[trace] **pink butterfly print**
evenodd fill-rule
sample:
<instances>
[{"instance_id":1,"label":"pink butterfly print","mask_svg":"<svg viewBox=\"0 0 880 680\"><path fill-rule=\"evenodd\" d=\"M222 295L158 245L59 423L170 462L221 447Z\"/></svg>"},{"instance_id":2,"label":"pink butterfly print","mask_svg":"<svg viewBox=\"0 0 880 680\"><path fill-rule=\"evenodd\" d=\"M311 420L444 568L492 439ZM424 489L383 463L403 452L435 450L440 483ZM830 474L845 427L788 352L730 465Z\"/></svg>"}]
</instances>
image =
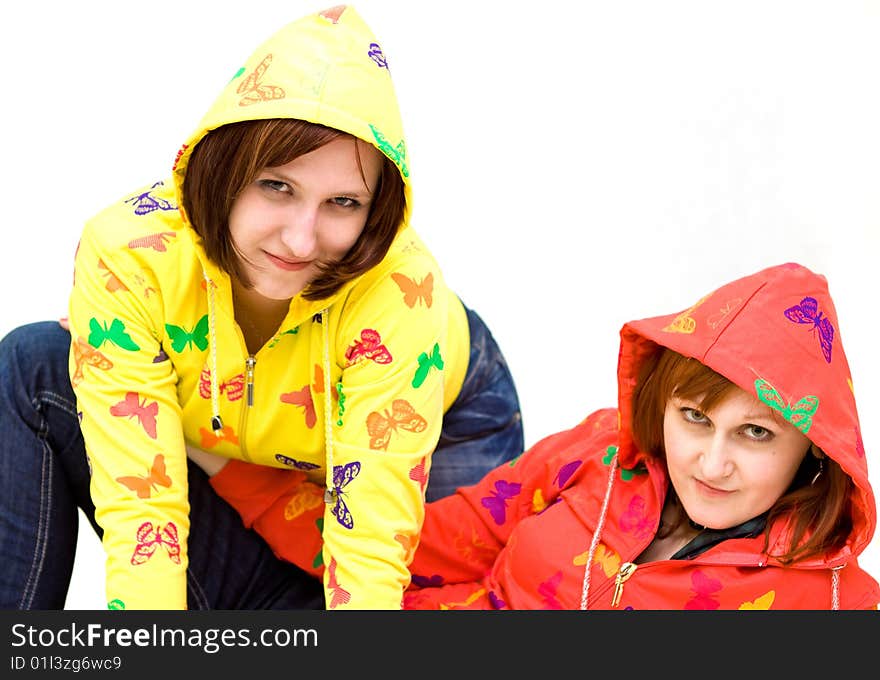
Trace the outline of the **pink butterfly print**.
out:
<instances>
[{"instance_id":1,"label":"pink butterfly print","mask_svg":"<svg viewBox=\"0 0 880 680\"><path fill-rule=\"evenodd\" d=\"M139 248L151 248L158 252L163 252L167 251L166 244L172 238L176 237L175 231L167 231L152 234L132 240L127 244L130 249Z\"/></svg>"},{"instance_id":2,"label":"pink butterfly print","mask_svg":"<svg viewBox=\"0 0 880 680\"><path fill-rule=\"evenodd\" d=\"M557 598L557 591L563 575L561 571L557 571L551 578L539 584L538 589L538 594L542 596L546 609L559 610L564 608Z\"/></svg>"},{"instance_id":3,"label":"pink butterfly print","mask_svg":"<svg viewBox=\"0 0 880 680\"><path fill-rule=\"evenodd\" d=\"M422 491L424 491L428 481L428 475L425 468L425 457L423 456L418 464L409 471L409 478L414 481L418 482Z\"/></svg>"},{"instance_id":4,"label":"pink butterfly print","mask_svg":"<svg viewBox=\"0 0 880 680\"><path fill-rule=\"evenodd\" d=\"M314 404L311 393L310 385L306 384L301 390L280 394L280 401L301 407L304 411L305 423L310 430L315 426L317 418Z\"/></svg>"},{"instance_id":5,"label":"pink butterfly print","mask_svg":"<svg viewBox=\"0 0 880 680\"><path fill-rule=\"evenodd\" d=\"M831 364L833 342L835 331L831 322L818 307L818 302L815 298L807 296L803 298L799 304L785 309L784 314L790 321L801 324L810 324L813 330L818 332L818 338L826 362Z\"/></svg>"},{"instance_id":6,"label":"pink butterfly print","mask_svg":"<svg viewBox=\"0 0 880 680\"><path fill-rule=\"evenodd\" d=\"M631 500L627 509L622 515L619 521L619 525L620 529L626 532L634 534L636 538L645 538L651 535L654 520L646 515L646 503L643 497L636 495Z\"/></svg>"},{"instance_id":7,"label":"pink butterfly print","mask_svg":"<svg viewBox=\"0 0 880 680\"><path fill-rule=\"evenodd\" d=\"M361 339L353 342L346 351L345 356L349 366L364 358L368 359L380 364L388 364L392 362L392 356L389 350L381 341L381 337L377 330L370 329L363 329L361 332Z\"/></svg>"},{"instance_id":8,"label":"pink butterfly print","mask_svg":"<svg viewBox=\"0 0 880 680\"><path fill-rule=\"evenodd\" d=\"M147 403L146 397L141 403L138 392L127 392L124 399L110 407L110 413L115 416L132 418L136 417L143 428L150 438L156 439L157 435L156 428L156 419L158 412L158 402Z\"/></svg>"},{"instance_id":9,"label":"pink butterfly print","mask_svg":"<svg viewBox=\"0 0 880 680\"><path fill-rule=\"evenodd\" d=\"M240 400L243 396L245 381L244 374L238 374L229 380L221 382L218 386L218 390L220 394L226 394L227 398L230 402ZM211 373L208 368L204 368L200 374L199 385L199 393L202 398L211 399Z\"/></svg>"},{"instance_id":10,"label":"pink butterfly print","mask_svg":"<svg viewBox=\"0 0 880 680\"><path fill-rule=\"evenodd\" d=\"M130 560L131 564L136 566L146 563L161 544L171 560L176 564L181 564L177 527L173 522L169 522L163 527L157 524L155 530L152 523L148 521L140 525L136 534L137 544Z\"/></svg>"},{"instance_id":11,"label":"pink butterfly print","mask_svg":"<svg viewBox=\"0 0 880 680\"><path fill-rule=\"evenodd\" d=\"M336 572L337 564L335 558L332 558L328 567L329 576L328 587L332 592L332 596L329 603L329 609L334 609L341 604L346 604L350 601L351 597L350 593L341 587L337 581L336 576Z\"/></svg>"},{"instance_id":12,"label":"pink butterfly print","mask_svg":"<svg viewBox=\"0 0 880 680\"><path fill-rule=\"evenodd\" d=\"M555 482L560 489L564 487L565 484L571 476L582 463L580 460L575 460L563 465L559 470L553 481Z\"/></svg>"},{"instance_id":13,"label":"pink butterfly print","mask_svg":"<svg viewBox=\"0 0 880 680\"><path fill-rule=\"evenodd\" d=\"M691 577L694 594L692 598L686 602L684 608L687 610L717 610L721 604L715 595L721 590L722 586L721 581L709 577L699 570L695 570Z\"/></svg>"},{"instance_id":14,"label":"pink butterfly print","mask_svg":"<svg viewBox=\"0 0 880 680\"><path fill-rule=\"evenodd\" d=\"M519 494L521 490L521 483L511 483L504 480L497 480L495 483L495 490L491 492L490 496L482 497L481 504L489 510L489 512L496 524L501 525L506 521L506 517L507 501L513 498Z\"/></svg>"}]
</instances>

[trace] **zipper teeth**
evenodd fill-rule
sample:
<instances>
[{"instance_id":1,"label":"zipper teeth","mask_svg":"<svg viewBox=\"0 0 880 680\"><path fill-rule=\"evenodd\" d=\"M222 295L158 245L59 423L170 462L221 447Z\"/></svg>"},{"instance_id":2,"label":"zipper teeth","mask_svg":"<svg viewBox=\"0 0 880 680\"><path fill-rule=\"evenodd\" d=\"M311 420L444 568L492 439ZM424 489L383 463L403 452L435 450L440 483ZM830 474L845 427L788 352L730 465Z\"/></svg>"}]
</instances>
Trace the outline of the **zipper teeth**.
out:
<instances>
[{"instance_id":1,"label":"zipper teeth","mask_svg":"<svg viewBox=\"0 0 880 680\"><path fill-rule=\"evenodd\" d=\"M240 452L244 460L251 462L251 459L247 450L246 441L246 434L248 417L248 413L253 404L254 378L254 371L256 363L256 359L253 355L249 355L246 361L246 403L241 409L238 435Z\"/></svg>"}]
</instances>

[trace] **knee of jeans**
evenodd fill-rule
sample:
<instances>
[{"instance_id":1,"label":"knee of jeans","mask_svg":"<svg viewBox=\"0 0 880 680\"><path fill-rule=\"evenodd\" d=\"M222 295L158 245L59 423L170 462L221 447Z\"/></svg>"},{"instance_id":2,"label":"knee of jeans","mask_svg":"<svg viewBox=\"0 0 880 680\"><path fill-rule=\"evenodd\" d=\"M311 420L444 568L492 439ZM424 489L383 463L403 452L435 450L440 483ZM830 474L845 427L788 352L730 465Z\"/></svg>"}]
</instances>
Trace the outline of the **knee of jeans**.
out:
<instances>
[{"instance_id":1,"label":"knee of jeans","mask_svg":"<svg viewBox=\"0 0 880 680\"><path fill-rule=\"evenodd\" d=\"M70 334L56 322L50 321L31 323L15 328L0 340L0 382L5 388L23 379L27 380L25 376L38 374L40 367L50 366L56 369L59 375L66 375L67 370L70 342Z\"/></svg>"}]
</instances>

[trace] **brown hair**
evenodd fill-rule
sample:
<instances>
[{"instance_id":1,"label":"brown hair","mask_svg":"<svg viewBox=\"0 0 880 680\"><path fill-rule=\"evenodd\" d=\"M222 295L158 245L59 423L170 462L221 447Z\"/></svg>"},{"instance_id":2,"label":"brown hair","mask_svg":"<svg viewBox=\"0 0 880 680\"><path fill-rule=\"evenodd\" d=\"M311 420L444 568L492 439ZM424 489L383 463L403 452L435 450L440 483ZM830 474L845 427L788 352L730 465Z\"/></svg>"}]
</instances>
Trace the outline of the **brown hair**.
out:
<instances>
[{"instance_id":1,"label":"brown hair","mask_svg":"<svg viewBox=\"0 0 880 680\"><path fill-rule=\"evenodd\" d=\"M814 443L811 447L812 454L805 457L789 488L769 510L765 535L764 551L769 548L769 530L777 518L788 516L791 521L792 536L789 549L784 553L772 556L784 564L843 548L852 529L852 518L848 501L853 487L852 479ZM667 402L674 396L696 401L702 411L708 411L725 399L736 385L696 359L685 357L667 348L658 347L657 351L646 359L640 369L632 401L632 431L637 445L648 454L665 461L663 422ZM662 535L667 535L688 519L676 496L672 496L679 511L678 520L664 530ZM811 484L818 468L817 456L822 459L825 471ZM674 489L670 486L669 493L675 495Z\"/></svg>"},{"instance_id":2,"label":"brown hair","mask_svg":"<svg viewBox=\"0 0 880 680\"><path fill-rule=\"evenodd\" d=\"M263 168L280 166L340 138L356 139L347 133L321 125L295 119L264 119L227 124L211 131L193 148L186 171L182 191L183 206L195 231L202 239L207 256L223 270L248 285L229 234L228 218L234 202L243 189L252 182ZM315 300L329 297L347 282L378 264L385 256L403 220L406 204L404 183L395 164L383 154L383 163L365 227L355 243L341 260L321 267L321 272L309 285L303 294L304 299Z\"/></svg>"}]
</instances>

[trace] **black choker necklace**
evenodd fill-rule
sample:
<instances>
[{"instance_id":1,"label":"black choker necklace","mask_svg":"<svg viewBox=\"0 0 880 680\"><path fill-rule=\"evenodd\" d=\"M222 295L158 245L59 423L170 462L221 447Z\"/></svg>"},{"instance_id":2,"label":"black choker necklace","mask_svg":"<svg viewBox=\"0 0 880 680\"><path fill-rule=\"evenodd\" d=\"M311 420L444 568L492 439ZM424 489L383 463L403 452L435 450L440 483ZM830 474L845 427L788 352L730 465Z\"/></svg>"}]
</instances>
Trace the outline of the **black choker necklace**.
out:
<instances>
[{"instance_id":1,"label":"black choker necklace","mask_svg":"<svg viewBox=\"0 0 880 680\"><path fill-rule=\"evenodd\" d=\"M698 531L702 531L706 529L706 527L695 522L692 519L688 518L688 522L691 527L692 528Z\"/></svg>"}]
</instances>

